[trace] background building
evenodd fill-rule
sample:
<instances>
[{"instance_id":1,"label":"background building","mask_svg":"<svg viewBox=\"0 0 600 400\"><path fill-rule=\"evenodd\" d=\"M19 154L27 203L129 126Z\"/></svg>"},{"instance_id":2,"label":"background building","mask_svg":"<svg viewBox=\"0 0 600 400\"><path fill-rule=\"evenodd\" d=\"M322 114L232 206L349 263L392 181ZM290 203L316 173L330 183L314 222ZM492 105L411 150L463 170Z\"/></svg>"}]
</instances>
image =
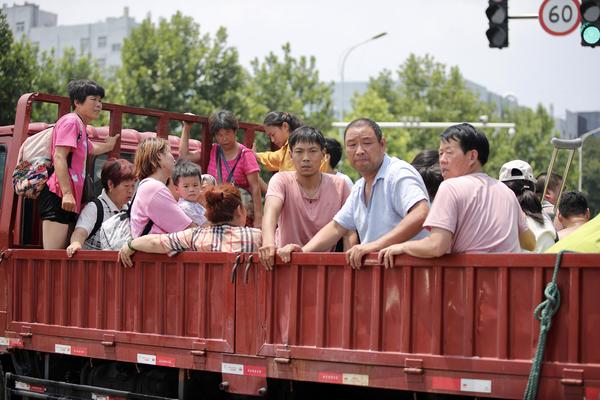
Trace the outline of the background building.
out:
<instances>
[{"instance_id":1,"label":"background building","mask_svg":"<svg viewBox=\"0 0 600 400\"><path fill-rule=\"evenodd\" d=\"M14 5L10 8L4 3L2 11L7 17L8 22L16 39L25 38L39 47L40 53L44 51L49 52L54 50L57 57L61 57L65 49L73 47L78 55L88 55L97 60L100 67L118 67L121 63L121 48L125 38L137 24L133 18L129 17L129 10L126 6L122 16L108 18L104 21L94 23L64 26L57 25L57 15L39 9L38 5L25 2L24 5Z\"/></svg>"}]
</instances>

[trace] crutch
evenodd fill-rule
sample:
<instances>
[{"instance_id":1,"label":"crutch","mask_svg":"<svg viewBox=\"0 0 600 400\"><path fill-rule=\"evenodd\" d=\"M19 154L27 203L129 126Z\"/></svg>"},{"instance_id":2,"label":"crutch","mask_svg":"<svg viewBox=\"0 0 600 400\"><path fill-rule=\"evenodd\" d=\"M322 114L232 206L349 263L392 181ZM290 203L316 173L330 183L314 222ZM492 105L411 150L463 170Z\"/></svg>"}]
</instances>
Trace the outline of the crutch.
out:
<instances>
[{"instance_id":1,"label":"crutch","mask_svg":"<svg viewBox=\"0 0 600 400\"><path fill-rule=\"evenodd\" d=\"M546 176L543 193L541 198L542 202L546 193L558 151L560 149L570 150L567 163L564 170L563 177L559 193L553 210L553 214L556 215L557 208L565 185L570 167L576 150L580 148L583 142L581 138L571 139L561 139L555 137L550 140L554 148Z\"/></svg>"}]
</instances>

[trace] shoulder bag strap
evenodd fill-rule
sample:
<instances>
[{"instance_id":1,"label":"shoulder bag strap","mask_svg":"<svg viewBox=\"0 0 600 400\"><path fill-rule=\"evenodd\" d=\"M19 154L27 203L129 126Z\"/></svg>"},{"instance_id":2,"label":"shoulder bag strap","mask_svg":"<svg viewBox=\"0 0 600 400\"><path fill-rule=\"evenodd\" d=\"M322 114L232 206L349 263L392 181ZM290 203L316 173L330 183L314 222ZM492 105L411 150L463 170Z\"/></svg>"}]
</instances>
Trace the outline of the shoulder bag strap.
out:
<instances>
[{"instance_id":1,"label":"shoulder bag strap","mask_svg":"<svg viewBox=\"0 0 600 400\"><path fill-rule=\"evenodd\" d=\"M96 221L94 226L93 229L88 236L88 238L93 237L100 228L103 222L104 216L104 208L102 203L100 199L96 198L95 197L92 201L96 206L97 208Z\"/></svg>"},{"instance_id":2,"label":"shoulder bag strap","mask_svg":"<svg viewBox=\"0 0 600 400\"><path fill-rule=\"evenodd\" d=\"M240 151L236 157L235 162L233 166L234 167L230 169L228 164L226 160L225 161L225 167L227 171L228 175L226 182L233 183L233 176L236 166L237 168L238 163L241 158L244 149L240 149ZM224 153L222 149L221 150L222 154L222 158L225 159ZM219 169L219 173L221 173L220 167Z\"/></svg>"},{"instance_id":3,"label":"shoulder bag strap","mask_svg":"<svg viewBox=\"0 0 600 400\"><path fill-rule=\"evenodd\" d=\"M217 145L216 156L216 164L218 183L221 184L223 183L222 174L222 163L221 158L224 158L224 153L220 145Z\"/></svg>"}]
</instances>

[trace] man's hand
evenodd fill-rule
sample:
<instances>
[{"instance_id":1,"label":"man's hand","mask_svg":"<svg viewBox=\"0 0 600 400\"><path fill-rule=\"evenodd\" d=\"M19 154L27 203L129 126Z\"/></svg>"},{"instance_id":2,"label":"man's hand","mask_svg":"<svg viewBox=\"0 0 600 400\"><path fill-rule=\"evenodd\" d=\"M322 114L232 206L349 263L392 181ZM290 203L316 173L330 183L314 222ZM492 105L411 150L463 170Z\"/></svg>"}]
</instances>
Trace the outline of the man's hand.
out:
<instances>
[{"instance_id":1,"label":"man's hand","mask_svg":"<svg viewBox=\"0 0 600 400\"><path fill-rule=\"evenodd\" d=\"M371 243L362 244L356 245L350 248L346 253L346 261L350 264L352 268L356 269L360 269L362 262L362 258L367 254L377 250L376 246Z\"/></svg>"},{"instance_id":2,"label":"man's hand","mask_svg":"<svg viewBox=\"0 0 600 400\"><path fill-rule=\"evenodd\" d=\"M277 247L273 244L268 244L270 245L265 245L259 248L259 254L260 260L265 269L270 270L274 267L274 258Z\"/></svg>"},{"instance_id":3,"label":"man's hand","mask_svg":"<svg viewBox=\"0 0 600 400\"><path fill-rule=\"evenodd\" d=\"M395 244L383 249L379 252L378 257L379 263L384 263L385 268L394 268L394 255L404 254L404 243L399 244Z\"/></svg>"},{"instance_id":4,"label":"man's hand","mask_svg":"<svg viewBox=\"0 0 600 400\"><path fill-rule=\"evenodd\" d=\"M62 201L62 209L69 212L75 212L76 206L76 202L74 197L72 193L65 193L67 194L63 194Z\"/></svg>"},{"instance_id":5,"label":"man's hand","mask_svg":"<svg viewBox=\"0 0 600 400\"><path fill-rule=\"evenodd\" d=\"M291 261L291 253L295 251L299 252L303 251L301 246L296 244L289 244L277 250L277 253L284 263L287 263Z\"/></svg>"}]
</instances>

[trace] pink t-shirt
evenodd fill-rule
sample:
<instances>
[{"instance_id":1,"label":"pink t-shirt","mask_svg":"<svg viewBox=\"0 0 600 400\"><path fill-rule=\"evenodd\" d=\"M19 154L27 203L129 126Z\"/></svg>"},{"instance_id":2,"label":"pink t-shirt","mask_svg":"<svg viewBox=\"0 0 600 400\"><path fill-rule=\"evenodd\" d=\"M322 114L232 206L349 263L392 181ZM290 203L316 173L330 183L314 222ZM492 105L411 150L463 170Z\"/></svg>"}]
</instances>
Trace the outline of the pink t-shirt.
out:
<instances>
[{"instance_id":1,"label":"pink t-shirt","mask_svg":"<svg viewBox=\"0 0 600 400\"><path fill-rule=\"evenodd\" d=\"M54 126L52 137L51 153L54 157L56 146L63 146L71 148L71 161L69 169L68 167L73 192L76 203L75 213L79 213L81 209L81 202L83 191L86 171L85 167L88 152L92 150L92 145L88 142L88 138L85 125L76 113L69 113L60 118ZM56 174L52 174L47 183L50 191L62 198L62 192Z\"/></svg>"},{"instance_id":2,"label":"pink t-shirt","mask_svg":"<svg viewBox=\"0 0 600 400\"><path fill-rule=\"evenodd\" d=\"M140 236L150 218L154 223L149 233L156 233L160 234L177 232L185 229L193 222L179 206L177 202L165 184L153 178L146 178L140 182L135 197L132 207L130 220L132 236L135 238Z\"/></svg>"},{"instance_id":3,"label":"pink t-shirt","mask_svg":"<svg viewBox=\"0 0 600 400\"><path fill-rule=\"evenodd\" d=\"M440 185L423 227L430 229L434 227L445 229L453 233L451 248L447 251L453 253L478 252L496 253L511 252L520 252L519 233L528 230L526 218L514 194L505 184L482 173L476 173L446 180Z\"/></svg>"},{"instance_id":4,"label":"pink t-shirt","mask_svg":"<svg viewBox=\"0 0 600 400\"><path fill-rule=\"evenodd\" d=\"M256 172L260 170L255 156L253 152L242 144L239 144L240 150L242 154L233 173L233 180L235 184L249 191L250 189L247 175ZM216 163L216 159L218 144L213 144L210 154L208 169L207 173L213 176L218 182L218 176ZM222 159L222 178L224 182L229 174ZM234 168L235 162L235 158L227 161L230 170Z\"/></svg>"},{"instance_id":5,"label":"pink t-shirt","mask_svg":"<svg viewBox=\"0 0 600 400\"><path fill-rule=\"evenodd\" d=\"M276 233L276 245L281 246L292 243L304 245L324 226L332 220L336 213L340 210L350 193L350 190L344 179L327 173L321 173L322 179L320 186L315 196L311 200L297 182L295 171L277 172L270 180L266 196L273 196L285 201L278 221L278 229Z\"/></svg>"}]
</instances>

